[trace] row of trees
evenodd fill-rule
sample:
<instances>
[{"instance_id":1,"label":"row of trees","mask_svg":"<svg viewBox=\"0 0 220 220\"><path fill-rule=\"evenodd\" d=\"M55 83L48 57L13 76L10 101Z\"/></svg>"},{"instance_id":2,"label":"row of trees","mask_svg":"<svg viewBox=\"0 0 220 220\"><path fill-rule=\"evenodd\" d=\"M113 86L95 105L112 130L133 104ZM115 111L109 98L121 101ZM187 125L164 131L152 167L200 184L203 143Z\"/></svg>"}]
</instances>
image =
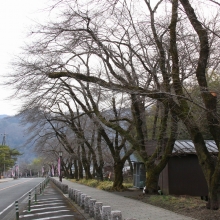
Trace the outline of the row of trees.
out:
<instances>
[{"instance_id":1,"label":"row of trees","mask_svg":"<svg viewBox=\"0 0 220 220\"><path fill-rule=\"evenodd\" d=\"M5 171L6 172L15 165L18 156L21 155L16 149L12 149L8 146L4 145L0 145L0 172L2 176L5 175Z\"/></svg>"},{"instance_id":2,"label":"row of trees","mask_svg":"<svg viewBox=\"0 0 220 220\"><path fill-rule=\"evenodd\" d=\"M102 178L102 170L104 163L104 150L110 154L114 164L115 179L114 188L121 188L123 180L122 175L122 169L125 162L134 151L138 152L144 162L147 169L147 189L151 192L156 191L159 174L165 167L179 133L181 130L185 130L194 143L200 164L209 188L209 200L207 207L213 209L218 209L218 185L220 177L220 154L214 159L209 153L204 140L206 136L214 140L218 148L220 140L218 89L210 85L208 76L218 75L219 65L219 16L216 9L219 5L216 1L208 0L204 1L174 0L170 1L162 0L152 2L147 0L139 1L112 1L108 0L79 2L73 1L58 1L50 11L51 19L49 23L37 26L31 33L32 41L24 50L24 54L13 65L14 72L7 83L16 87L18 97L25 98L26 102L21 110L24 115L24 120L34 123L32 127L39 135L45 144L40 146L50 145L53 151L54 145L50 138L55 136L64 149L68 152L74 162L79 154L88 179L90 176L89 168L91 161L97 174ZM157 139L157 145L155 151L149 155L148 141L152 139ZM53 12L58 16L53 16Z\"/></svg>"}]
</instances>

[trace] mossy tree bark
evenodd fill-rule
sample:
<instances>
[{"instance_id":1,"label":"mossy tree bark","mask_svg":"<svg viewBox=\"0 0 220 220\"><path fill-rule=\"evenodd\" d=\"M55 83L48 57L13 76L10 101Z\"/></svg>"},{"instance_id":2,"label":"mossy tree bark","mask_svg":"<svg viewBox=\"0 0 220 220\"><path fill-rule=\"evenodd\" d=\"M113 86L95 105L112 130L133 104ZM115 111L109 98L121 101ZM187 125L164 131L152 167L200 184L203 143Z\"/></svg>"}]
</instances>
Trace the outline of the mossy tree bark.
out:
<instances>
[{"instance_id":1,"label":"mossy tree bark","mask_svg":"<svg viewBox=\"0 0 220 220\"><path fill-rule=\"evenodd\" d=\"M123 174L122 170L124 166L124 163L120 161L119 162L115 162L114 165L114 176L113 189L119 191L123 189L124 188L123 185Z\"/></svg>"}]
</instances>

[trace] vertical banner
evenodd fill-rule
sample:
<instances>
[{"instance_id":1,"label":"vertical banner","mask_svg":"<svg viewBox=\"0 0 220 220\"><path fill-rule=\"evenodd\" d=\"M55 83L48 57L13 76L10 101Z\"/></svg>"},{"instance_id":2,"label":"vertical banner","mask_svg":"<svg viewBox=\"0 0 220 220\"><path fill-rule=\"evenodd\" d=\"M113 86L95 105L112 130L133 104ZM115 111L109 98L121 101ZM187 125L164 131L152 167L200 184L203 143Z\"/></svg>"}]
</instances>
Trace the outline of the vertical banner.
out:
<instances>
[{"instance_id":1,"label":"vertical banner","mask_svg":"<svg viewBox=\"0 0 220 220\"><path fill-rule=\"evenodd\" d=\"M18 165L17 164L15 167L16 171L17 174L19 169Z\"/></svg>"},{"instance_id":2,"label":"vertical banner","mask_svg":"<svg viewBox=\"0 0 220 220\"><path fill-rule=\"evenodd\" d=\"M42 168L42 176L44 176L44 165Z\"/></svg>"},{"instance_id":3,"label":"vertical banner","mask_svg":"<svg viewBox=\"0 0 220 220\"><path fill-rule=\"evenodd\" d=\"M19 177L19 166L17 165L15 165L15 176L18 177Z\"/></svg>"},{"instance_id":4,"label":"vertical banner","mask_svg":"<svg viewBox=\"0 0 220 220\"><path fill-rule=\"evenodd\" d=\"M60 177L60 171L61 167L60 160L60 156L58 159L58 174Z\"/></svg>"},{"instance_id":5,"label":"vertical banner","mask_svg":"<svg viewBox=\"0 0 220 220\"><path fill-rule=\"evenodd\" d=\"M15 174L13 168L11 172L12 177L15 177Z\"/></svg>"},{"instance_id":6,"label":"vertical banner","mask_svg":"<svg viewBox=\"0 0 220 220\"><path fill-rule=\"evenodd\" d=\"M51 172L52 176L54 176L54 165L52 163L52 167Z\"/></svg>"}]
</instances>

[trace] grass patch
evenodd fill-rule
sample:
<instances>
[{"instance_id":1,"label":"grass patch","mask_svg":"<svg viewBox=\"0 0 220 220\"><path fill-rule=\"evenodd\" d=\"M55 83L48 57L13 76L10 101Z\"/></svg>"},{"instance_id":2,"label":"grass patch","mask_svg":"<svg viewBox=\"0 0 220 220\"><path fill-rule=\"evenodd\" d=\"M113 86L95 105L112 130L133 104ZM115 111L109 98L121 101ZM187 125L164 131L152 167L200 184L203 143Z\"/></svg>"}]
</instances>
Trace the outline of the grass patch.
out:
<instances>
[{"instance_id":1,"label":"grass patch","mask_svg":"<svg viewBox=\"0 0 220 220\"><path fill-rule=\"evenodd\" d=\"M78 183L88 186L103 190L112 191L113 191L113 182L111 181L101 181L94 179L85 180L87 179L81 179L77 181L74 179L70 179L70 181L77 183ZM123 185L125 189L127 188L131 188L133 186L132 183L123 183Z\"/></svg>"},{"instance_id":2,"label":"grass patch","mask_svg":"<svg viewBox=\"0 0 220 220\"><path fill-rule=\"evenodd\" d=\"M149 199L149 201L151 204L163 206L170 206L178 208L182 208L191 207L191 208L199 206L198 205L197 200L195 200L195 198L188 196L181 196L163 195L160 196L156 195L151 195ZM198 199L199 201L199 198Z\"/></svg>"}]
</instances>

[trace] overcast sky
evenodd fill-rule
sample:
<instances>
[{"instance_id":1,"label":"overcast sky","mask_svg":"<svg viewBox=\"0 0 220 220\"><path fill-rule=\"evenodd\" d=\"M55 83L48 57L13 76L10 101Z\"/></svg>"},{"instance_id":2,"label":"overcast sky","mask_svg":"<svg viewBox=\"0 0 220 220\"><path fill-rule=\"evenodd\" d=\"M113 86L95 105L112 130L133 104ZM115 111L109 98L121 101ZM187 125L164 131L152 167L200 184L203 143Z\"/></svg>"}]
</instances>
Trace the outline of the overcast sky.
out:
<instances>
[{"instance_id":1,"label":"overcast sky","mask_svg":"<svg viewBox=\"0 0 220 220\"><path fill-rule=\"evenodd\" d=\"M22 45L26 36L28 31L28 27L36 21L41 19L43 15L42 9L46 8L48 0L4 0L6 1L0 0L0 29L1 27L0 42L1 46L0 53L0 62L1 68L0 75L8 76L7 75L9 72L9 62L12 61L14 55L19 54L19 49ZM21 104L18 100L6 100L8 96L12 93L11 90L0 85L0 114L15 115L18 109ZM1 76L0 80L3 81Z\"/></svg>"}]
</instances>

